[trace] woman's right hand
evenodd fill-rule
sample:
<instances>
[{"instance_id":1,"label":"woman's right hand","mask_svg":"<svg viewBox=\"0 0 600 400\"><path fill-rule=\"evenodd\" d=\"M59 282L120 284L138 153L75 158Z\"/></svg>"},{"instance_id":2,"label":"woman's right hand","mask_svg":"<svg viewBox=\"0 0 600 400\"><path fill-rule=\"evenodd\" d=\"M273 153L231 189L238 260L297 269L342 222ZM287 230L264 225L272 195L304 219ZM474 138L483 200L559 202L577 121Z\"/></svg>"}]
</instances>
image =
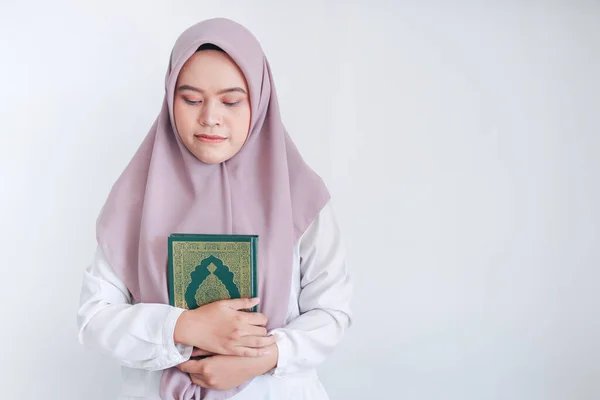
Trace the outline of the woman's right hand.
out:
<instances>
[{"instance_id":1,"label":"woman's right hand","mask_svg":"<svg viewBox=\"0 0 600 400\"><path fill-rule=\"evenodd\" d=\"M251 299L243 298L217 301L200 307L194 310L187 310L182 313L176 324L174 335L174 339L176 343L193 346L209 353L238 356L253 357L267 354L266 347L272 345L277 339L273 336L267 336L267 331L265 327L267 320L265 315L255 312L247 312L239 310L250 309L259 303L258 299Z\"/></svg>"}]
</instances>

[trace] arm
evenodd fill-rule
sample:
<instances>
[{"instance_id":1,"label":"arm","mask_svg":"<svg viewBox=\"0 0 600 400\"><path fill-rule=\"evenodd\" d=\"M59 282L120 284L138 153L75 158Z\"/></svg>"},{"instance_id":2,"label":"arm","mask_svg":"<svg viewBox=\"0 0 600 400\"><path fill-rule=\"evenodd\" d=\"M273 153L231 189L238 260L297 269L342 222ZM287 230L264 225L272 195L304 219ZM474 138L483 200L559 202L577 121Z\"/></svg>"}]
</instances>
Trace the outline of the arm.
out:
<instances>
[{"instance_id":1,"label":"arm","mask_svg":"<svg viewBox=\"0 0 600 400\"><path fill-rule=\"evenodd\" d=\"M98 247L93 263L84 271L77 321L79 330L79 342L115 359L125 366L149 370L160 370L172 367L188 360L194 347L174 343L174 332L177 321L184 310L163 304L132 304L132 298L124 284L116 275L107 261L100 247Z\"/></svg>"},{"instance_id":2,"label":"arm","mask_svg":"<svg viewBox=\"0 0 600 400\"><path fill-rule=\"evenodd\" d=\"M353 290L345 264L345 254L338 225L330 203L320 213L300 240L301 276L301 291L298 300L300 315L284 327L270 332L277 336L278 358L276 368L272 371L273 375L278 376L314 368L324 361L341 340L345 331L351 324L350 304Z\"/></svg>"},{"instance_id":3,"label":"arm","mask_svg":"<svg viewBox=\"0 0 600 400\"><path fill-rule=\"evenodd\" d=\"M190 311L164 304L155 304L143 303L133 305L131 295L122 281L117 277L100 248L98 248L94 261L86 270L84 274L78 318L79 332L79 342L118 360L121 364L133 368L152 370L163 370L180 364L189 360L195 347L209 353L256 357L264 354L265 348L273 344L276 338L266 336L266 317L258 313L249 314L238 310L252 307L258 303L256 299L235 299L219 301Z\"/></svg>"}]
</instances>

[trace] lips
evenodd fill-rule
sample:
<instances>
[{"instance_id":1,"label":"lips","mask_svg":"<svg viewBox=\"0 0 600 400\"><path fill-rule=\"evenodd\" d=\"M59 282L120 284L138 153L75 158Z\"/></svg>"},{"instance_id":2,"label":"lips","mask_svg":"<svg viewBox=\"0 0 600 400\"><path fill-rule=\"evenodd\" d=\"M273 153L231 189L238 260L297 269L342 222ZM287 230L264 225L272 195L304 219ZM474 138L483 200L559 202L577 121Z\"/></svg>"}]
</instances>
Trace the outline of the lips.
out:
<instances>
[{"instance_id":1,"label":"lips","mask_svg":"<svg viewBox=\"0 0 600 400\"><path fill-rule=\"evenodd\" d=\"M194 135L198 140L209 143L218 143L222 142L227 139L226 138L221 136L216 135L201 134L197 135Z\"/></svg>"}]
</instances>

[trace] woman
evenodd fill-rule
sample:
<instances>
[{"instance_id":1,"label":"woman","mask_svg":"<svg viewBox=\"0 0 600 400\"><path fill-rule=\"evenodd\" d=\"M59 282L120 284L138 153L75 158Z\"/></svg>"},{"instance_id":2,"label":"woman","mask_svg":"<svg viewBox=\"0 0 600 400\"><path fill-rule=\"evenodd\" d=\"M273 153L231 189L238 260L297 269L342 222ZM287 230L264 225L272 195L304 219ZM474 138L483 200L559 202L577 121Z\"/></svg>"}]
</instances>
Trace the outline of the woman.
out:
<instances>
[{"instance_id":1,"label":"woman","mask_svg":"<svg viewBox=\"0 0 600 400\"><path fill-rule=\"evenodd\" d=\"M161 112L143 143L112 189L97 221L97 253L84 275L78 320L80 341L118 360L123 365L123 385L120 398L158 400L241 399L328 399L314 370L340 341L351 320L349 306L351 291L338 229L327 189L321 179L305 164L283 126L269 64L257 40L247 29L232 21L220 18L204 21L185 30L174 45L166 78L166 93ZM167 285L167 238L172 232L257 234L260 238L258 252L259 298L223 300L188 311L170 306ZM260 313L243 312L260 301Z\"/></svg>"}]
</instances>

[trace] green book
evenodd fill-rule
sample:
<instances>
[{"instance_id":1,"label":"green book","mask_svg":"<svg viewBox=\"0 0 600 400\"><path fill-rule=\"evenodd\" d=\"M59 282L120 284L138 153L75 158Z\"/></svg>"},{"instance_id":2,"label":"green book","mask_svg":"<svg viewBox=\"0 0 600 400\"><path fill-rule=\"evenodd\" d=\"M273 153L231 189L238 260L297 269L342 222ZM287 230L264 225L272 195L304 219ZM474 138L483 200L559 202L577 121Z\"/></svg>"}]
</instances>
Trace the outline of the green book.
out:
<instances>
[{"instance_id":1,"label":"green book","mask_svg":"<svg viewBox=\"0 0 600 400\"><path fill-rule=\"evenodd\" d=\"M252 298L257 296L257 275L256 264L258 235L228 235L188 234L176 233L170 235L168 239L168 269L170 305L190 310L219 300L239 298ZM249 311L257 311L257 305Z\"/></svg>"}]
</instances>

